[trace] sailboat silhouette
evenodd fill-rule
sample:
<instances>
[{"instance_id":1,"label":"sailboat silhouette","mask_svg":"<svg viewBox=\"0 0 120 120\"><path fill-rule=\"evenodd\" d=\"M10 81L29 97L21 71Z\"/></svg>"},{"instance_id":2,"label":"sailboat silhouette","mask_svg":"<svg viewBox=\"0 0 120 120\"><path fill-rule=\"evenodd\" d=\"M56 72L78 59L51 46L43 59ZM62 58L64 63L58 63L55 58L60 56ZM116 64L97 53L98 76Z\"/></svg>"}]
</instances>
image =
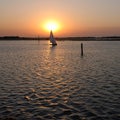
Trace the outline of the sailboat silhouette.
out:
<instances>
[{"instance_id":1,"label":"sailboat silhouette","mask_svg":"<svg viewBox=\"0 0 120 120\"><path fill-rule=\"evenodd\" d=\"M52 46L57 45L56 40L54 38L52 30L50 32L50 41L51 45L54 45Z\"/></svg>"}]
</instances>

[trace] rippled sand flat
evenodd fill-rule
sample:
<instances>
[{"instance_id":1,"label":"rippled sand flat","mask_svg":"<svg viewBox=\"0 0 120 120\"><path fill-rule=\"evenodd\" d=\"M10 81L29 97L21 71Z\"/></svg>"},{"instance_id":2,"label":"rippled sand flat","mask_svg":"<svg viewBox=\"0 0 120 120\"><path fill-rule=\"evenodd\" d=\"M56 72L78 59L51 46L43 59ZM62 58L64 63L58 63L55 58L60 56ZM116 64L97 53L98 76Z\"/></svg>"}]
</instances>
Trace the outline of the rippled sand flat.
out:
<instances>
[{"instance_id":1,"label":"rippled sand flat","mask_svg":"<svg viewBox=\"0 0 120 120\"><path fill-rule=\"evenodd\" d=\"M0 41L0 119L3 120L119 120L120 118L120 74L120 42L83 42L84 46L84 55L82 58L80 55L80 41L58 41L58 46L52 47L45 41Z\"/></svg>"}]
</instances>

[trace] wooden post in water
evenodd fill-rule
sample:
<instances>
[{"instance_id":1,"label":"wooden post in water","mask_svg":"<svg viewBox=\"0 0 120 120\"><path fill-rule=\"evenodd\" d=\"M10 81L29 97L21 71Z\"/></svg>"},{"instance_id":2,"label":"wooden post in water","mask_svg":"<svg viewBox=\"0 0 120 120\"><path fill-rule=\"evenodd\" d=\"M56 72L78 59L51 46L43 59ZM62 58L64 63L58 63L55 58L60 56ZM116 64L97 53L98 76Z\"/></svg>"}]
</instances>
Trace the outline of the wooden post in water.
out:
<instances>
[{"instance_id":1,"label":"wooden post in water","mask_svg":"<svg viewBox=\"0 0 120 120\"><path fill-rule=\"evenodd\" d=\"M83 56L83 43L81 43L81 56Z\"/></svg>"}]
</instances>

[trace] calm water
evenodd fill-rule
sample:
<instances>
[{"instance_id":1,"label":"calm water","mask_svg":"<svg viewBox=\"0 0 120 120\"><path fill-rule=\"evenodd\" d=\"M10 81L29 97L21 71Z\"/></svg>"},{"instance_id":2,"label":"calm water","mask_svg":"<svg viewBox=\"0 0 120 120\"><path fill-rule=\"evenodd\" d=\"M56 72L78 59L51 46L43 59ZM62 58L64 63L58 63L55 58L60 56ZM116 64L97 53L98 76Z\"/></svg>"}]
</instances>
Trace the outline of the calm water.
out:
<instances>
[{"instance_id":1,"label":"calm water","mask_svg":"<svg viewBox=\"0 0 120 120\"><path fill-rule=\"evenodd\" d=\"M120 118L120 42L83 42L84 46L84 57L80 57L80 46L81 42L77 41L58 41L58 46L52 47L49 45L47 41L0 41L0 119L5 119L9 118L17 120L119 120Z\"/></svg>"}]
</instances>

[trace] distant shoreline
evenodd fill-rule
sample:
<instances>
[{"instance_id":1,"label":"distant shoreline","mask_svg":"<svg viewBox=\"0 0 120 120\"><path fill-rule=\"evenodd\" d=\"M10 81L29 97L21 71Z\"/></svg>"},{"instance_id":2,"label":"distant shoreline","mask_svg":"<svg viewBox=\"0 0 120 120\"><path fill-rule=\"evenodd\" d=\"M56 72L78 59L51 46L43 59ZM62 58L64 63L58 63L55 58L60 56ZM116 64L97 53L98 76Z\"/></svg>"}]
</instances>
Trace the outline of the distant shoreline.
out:
<instances>
[{"instance_id":1,"label":"distant shoreline","mask_svg":"<svg viewBox=\"0 0 120 120\"><path fill-rule=\"evenodd\" d=\"M54 38L57 40L68 41L120 41L120 36L111 36L109 37L58 37ZM4 37L0 37L0 41L7 40L49 40L49 38L47 37L26 37L12 36L2 36Z\"/></svg>"}]
</instances>

